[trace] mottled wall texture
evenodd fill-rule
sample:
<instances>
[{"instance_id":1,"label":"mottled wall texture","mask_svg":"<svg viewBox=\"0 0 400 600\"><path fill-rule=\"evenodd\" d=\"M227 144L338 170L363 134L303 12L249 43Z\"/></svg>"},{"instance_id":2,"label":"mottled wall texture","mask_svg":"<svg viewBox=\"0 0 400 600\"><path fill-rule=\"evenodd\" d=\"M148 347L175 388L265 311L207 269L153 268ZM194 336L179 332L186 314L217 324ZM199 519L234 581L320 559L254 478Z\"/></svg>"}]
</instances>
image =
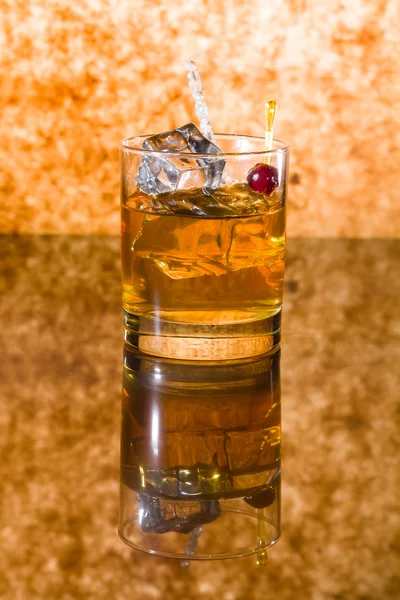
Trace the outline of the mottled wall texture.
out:
<instances>
[{"instance_id":1,"label":"mottled wall texture","mask_svg":"<svg viewBox=\"0 0 400 600\"><path fill-rule=\"evenodd\" d=\"M214 130L258 134L263 132L263 102L269 97L277 98L280 106L275 136L292 144L289 232L290 236L398 236L400 231L400 85L399 0L80 0L0 0L0 134L0 232L72 233L117 233L119 229L119 177L118 140L129 135L162 131L195 118L183 62L190 57L199 63Z\"/></svg>"}]
</instances>

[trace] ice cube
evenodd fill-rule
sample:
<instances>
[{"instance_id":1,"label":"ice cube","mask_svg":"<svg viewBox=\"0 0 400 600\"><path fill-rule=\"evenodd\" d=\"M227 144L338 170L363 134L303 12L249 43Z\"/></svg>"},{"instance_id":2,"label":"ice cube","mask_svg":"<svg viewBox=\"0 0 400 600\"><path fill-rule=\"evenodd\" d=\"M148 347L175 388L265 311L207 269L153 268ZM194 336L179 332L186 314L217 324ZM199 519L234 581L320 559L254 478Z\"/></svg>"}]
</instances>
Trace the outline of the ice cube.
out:
<instances>
[{"instance_id":1,"label":"ice cube","mask_svg":"<svg viewBox=\"0 0 400 600\"><path fill-rule=\"evenodd\" d=\"M229 272L257 266L269 267L271 278L281 280L283 253L282 245L277 243L269 234L268 225L270 217L264 215L251 217L247 219L198 219L196 215L212 214L211 209L198 201L190 198L181 201L177 193L177 198L162 202L164 208L168 207L172 211L177 207L181 214L172 219L146 213L143 218L142 227L133 241L132 248L137 256L150 260L160 270L172 279L181 279L197 277L205 275L224 275ZM184 210L193 217L185 215ZM276 277L272 272L275 268ZM218 211L218 205L213 210Z\"/></svg>"},{"instance_id":2,"label":"ice cube","mask_svg":"<svg viewBox=\"0 0 400 600\"><path fill-rule=\"evenodd\" d=\"M152 196L167 192L173 192L179 189L186 189L196 187L206 187L215 190L221 183L222 175L225 164L224 160L213 158L194 158L192 154L220 154L221 150L209 140L205 138L192 122L177 129L159 134L146 139L143 144L143 149L158 152L187 152L187 158L171 156L164 157L159 154L155 155L143 154L137 175L136 182L141 191Z\"/></svg>"},{"instance_id":3,"label":"ice cube","mask_svg":"<svg viewBox=\"0 0 400 600\"><path fill-rule=\"evenodd\" d=\"M132 246L136 255L152 261L156 267L172 279L181 279L211 275L219 275L226 274L228 270L227 260L232 234L231 230L234 225L235 220L203 219L181 216L171 219L145 214L141 230L134 240Z\"/></svg>"},{"instance_id":4,"label":"ice cube","mask_svg":"<svg viewBox=\"0 0 400 600\"><path fill-rule=\"evenodd\" d=\"M284 252L281 244L277 242L276 238L271 235L276 232L284 233L284 219L282 215L278 214L256 216L243 220L237 219L232 233L232 237L227 260L229 270L233 271L254 266L266 266L271 269L275 266L280 265L284 257Z\"/></svg>"}]
</instances>

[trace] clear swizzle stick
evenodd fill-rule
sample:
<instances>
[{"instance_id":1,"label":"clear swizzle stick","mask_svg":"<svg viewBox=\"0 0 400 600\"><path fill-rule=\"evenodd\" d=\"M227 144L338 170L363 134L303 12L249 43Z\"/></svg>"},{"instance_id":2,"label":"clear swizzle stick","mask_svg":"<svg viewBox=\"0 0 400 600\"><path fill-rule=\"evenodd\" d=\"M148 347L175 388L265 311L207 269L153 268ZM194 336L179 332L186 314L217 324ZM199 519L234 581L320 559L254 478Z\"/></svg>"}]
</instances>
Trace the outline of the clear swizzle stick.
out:
<instances>
[{"instance_id":1,"label":"clear swizzle stick","mask_svg":"<svg viewBox=\"0 0 400 600\"><path fill-rule=\"evenodd\" d=\"M195 101L195 110L200 123L200 129L202 134L212 142L215 143L215 137L213 133L209 119L209 114L207 105L202 90L203 88L200 76L197 70L195 62L191 60L186 62L186 68L188 72L188 79L194 101Z\"/></svg>"}]
</instances>

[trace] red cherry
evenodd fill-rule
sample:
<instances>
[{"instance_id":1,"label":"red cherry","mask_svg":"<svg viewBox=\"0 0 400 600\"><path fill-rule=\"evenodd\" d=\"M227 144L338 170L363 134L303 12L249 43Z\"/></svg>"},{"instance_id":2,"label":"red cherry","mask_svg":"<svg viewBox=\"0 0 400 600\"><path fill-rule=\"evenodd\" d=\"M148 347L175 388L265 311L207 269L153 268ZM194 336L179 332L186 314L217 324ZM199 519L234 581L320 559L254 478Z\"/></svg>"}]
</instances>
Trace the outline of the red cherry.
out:
<instances>
[{"instance_id":1,"label":"red cherry","mask_svg":"<svg viewBox=\"0 0 400 600\"><path fill-rule=\"evenodd\" d=\"M262 163L258 163L247 173L247 181L251 189L259 193L270 195L275 188L279 186L279 176L278 169L270 165Z\"/></svg>"},{"instance_id":2,"label":"red cherry","mask_svg":"<svg viewBox=\"0 0 400 600\"><path fill-rule=\"evenodd\" d=\"M254 508L260 509L267 507L273 503L275 499L275 492L274 487L270 486L260 493L244 498L245 502Z\"/></svg>"}]
</instances>

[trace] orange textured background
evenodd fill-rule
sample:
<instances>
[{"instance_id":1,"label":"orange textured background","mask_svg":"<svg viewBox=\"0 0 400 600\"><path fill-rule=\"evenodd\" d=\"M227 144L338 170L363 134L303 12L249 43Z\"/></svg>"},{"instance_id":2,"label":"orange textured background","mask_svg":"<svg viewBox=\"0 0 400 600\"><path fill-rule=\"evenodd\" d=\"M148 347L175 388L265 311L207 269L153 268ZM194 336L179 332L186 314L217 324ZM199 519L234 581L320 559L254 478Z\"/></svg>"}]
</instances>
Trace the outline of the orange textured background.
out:
<instances>
[{"instance_id":1,"label":"orange textured background","mask_svg":"<svg viewBox=\"0 0 400 600\"><path fill-rule=\"evenodd\" d=\"M119 164L117 144L122 137L165 130L195 118L184 70L185 59L195 59L201 73L214 130L263 134L263 102L270 96L277 98L280 105L275 136L292 144L288 234L292 236L346 236L351 237L396 236L400 233L400 87L399 0L305 1L297 0L82 0L0 0L0 71L1 75L0 146L0 232L111 233L119 232Z\"/></svg>"}]
</instances>

